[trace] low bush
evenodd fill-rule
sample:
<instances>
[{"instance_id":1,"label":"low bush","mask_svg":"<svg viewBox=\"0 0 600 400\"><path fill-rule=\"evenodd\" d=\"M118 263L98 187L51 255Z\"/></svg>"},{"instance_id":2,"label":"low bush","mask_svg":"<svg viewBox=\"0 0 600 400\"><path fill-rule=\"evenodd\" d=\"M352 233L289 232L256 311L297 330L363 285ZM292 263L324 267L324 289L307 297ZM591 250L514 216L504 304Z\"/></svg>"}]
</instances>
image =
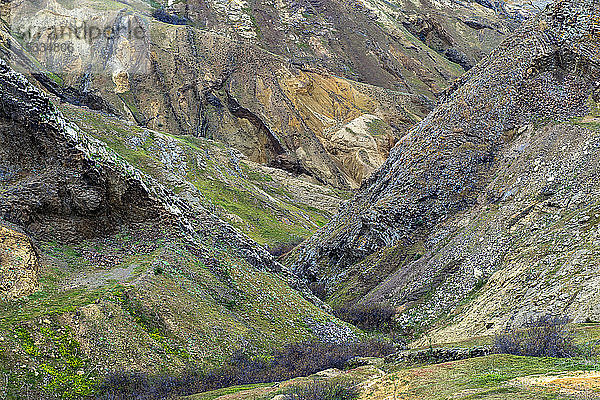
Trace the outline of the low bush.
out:
<instances>
[{"instance_id":1,"label":"low bush","mask_svg":"<svg viewBox=\"0 0 600 400\"><path fill-rule=\"evenodd\" d=\"M547 315L534 319L528 321L522 329L507 329L496 336L494 346L496 351L500 353L524 356L545 357L572 357L578 355L578 349L574 342L574 332L569 326L569 321L567 318Z\"/></svg>"},{"instance_id":2,"label":"low bush","mask_svg":"<svg viewBox=\"0 0 600 400\"><path fill-rule=\"evenodd\" d=\"M268 359L254 357L244 353L240 353L231 358L222 368L206 372L190 369L178 376L151 376L144 374L116 374L107 377L101 389L102 395L97 399L106 400L123 400L127 399L152 400L184 396L231 386L287 380L300 376L307 376L329 368L343 368L347 361L355 357L383 357L395 351L395 347L388 343L376 340L362 342L338 344L315 342L292 344L277 351Z\"/></svg>"},{"instance_id":3,"label":"low bush","mask_svg":"<svg viewBox=\"0 0 600 400\"><path fill-rule=\"evenodd\" d=\"M281 377L288 379L299 376L307 376L326 369L333 368L342 369L348 360L355 357L383 357L394 352L396 347L388 343L378 340L370 340L362 342L337 344L329 344L317 342L302 343L290 345L275 353L272 362L264 371L267 375L262 377L261 381L274 381L281 380Z\"/></svg>"},{"instance_id":4,"label":"low bush","mask_svg":"<svg viewBox=\"0 0 600 400\"><path fill-rule=\"evenodd\" d=\"M310 291L318 298L324 301L326 301L327 296L327 292L326 285L322 282L317 282L309 282L308 285Z\"/></svg>"},{"instance_id":5,"label":"low bush","mask_svg":"<svg viewBox=\"0 0 600 400\"><path fill-rule=\"evenodd\" d=\"M169 13L165 10L161 8L157 8L152 12L152 16L156 19L162 22L173 25L185 25L189 22L186 18L178 16L179 15Z\"/></svg>"},{"instance_id":6,"label":"low bush","mask_svg":"<svg viewBox=\"0 0 600 400\"><path fill-rule=\"evenodd\" d=\"M395 325L394 318L396 311L394 307L390 305L382 303L373 303L371 304L358 304L341 307L335 310L335 315L342 320L350 323L361 329L368 331L389 331L393 329Z\"/></svg>"},{"instance_id":7,"label":"low bush","mask_svg":"<svg viewBox=\"0 0 600 400\"><path fill-rule=\"evenodd\" d=\"M302 243L304 239L299 237L293 237L287 242L274 244L266 247L270 254L277 258L281 257L288 253Z\"/></svg>"},{"instance_id":8,"label":"low bush","mask_svg":"<svg viewBox=\"0 0 600 400\"><path fill-rule=\"evenodd\" d=\"M323 382L315 381L308 384L293 388L289 394L292 400L352 400L358 398L359 394L358 390L354 388L351 384L339 382Z\"/></svg>"}]
</instances>

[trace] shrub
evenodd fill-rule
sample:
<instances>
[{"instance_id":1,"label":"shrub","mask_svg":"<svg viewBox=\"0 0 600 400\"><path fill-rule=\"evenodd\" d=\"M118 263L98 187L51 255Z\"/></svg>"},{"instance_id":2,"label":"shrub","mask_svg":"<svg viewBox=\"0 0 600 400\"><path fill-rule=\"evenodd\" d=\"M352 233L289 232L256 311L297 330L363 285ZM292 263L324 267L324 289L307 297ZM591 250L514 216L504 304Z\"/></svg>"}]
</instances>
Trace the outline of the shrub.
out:
<instances>
[{"instance_id":1,"label":"shrub","mask_svg":"<svg viewBox=\"0 0 600 400\"><path fill-rule=\"evenodd\" d=\"M359 392L353 386L339 382L323 382L316 381L297 387L291 390L290 395L292 400L350 400L358 398Z\"/></svg>"},{"instance_id":2,"label":"shrub","mask_svg":"<svg viewBox=\"0 0 600 400\"><path fill-rule=\"evenodd\" d=\"M392 330L395 327L394 318L396 311L393 306L383 303L373 303L371 304L356 304L339 308L335 311L335 315L339 318L356 326L361 329L369 331L377 330L378 331Z\"/></svg>"},{"instance_id":3,"label":"shrub","mask_svg":"<svg viewBox=\"0 0 600 400\"><path fill-rule=\"evenodd\" d=\"M162 399L188 395L238 385L288 380L299 376L307 376L329 368L343 368L347 361L355 357L383 357L395 351L395 347L388 343L376 340L339 344L331 344L319 342L312 342L292 344L274 352L269 359L259 358L243 353L236 354L221 368L207 372L190 369L179 376L150 376L146 374L115 374L106 378L98 398L104 400L123 400L127 399L146 400Z\"/></svg>"},{"instance_id":4,"label":"shrub","mask_svg":"<svg viewBox=\"0 0 600 400\"><path fill-rule=\"evenodd\" d=\"M299 376L307 376L326 369L333 368L343 369L347 361L355 357L383 357L392 353L395 351L395 347L387 342L372 339L367 341L353 343L335 344L330 344L318 342L299 343L288 346L275 353L272 362L267 371L270 375L264 377L266 381L274 381L281 380L281 377L288 379Z\"/></svg>"},{"instance_id":5,"label":"shrub","mask_svg":"<svg viewBox=\"0 0 600 400\"><path fill-rule=\"evenodd\" d=\"M500 353L525 356L544 357L574 357L577 353L577 348L574 343L574 331L569 327L567 318L547 315L536 319L529 320L522 329L507 329L495 337L495 350Z\"/></svg>"},{"instance_id":6,"label":"shrub","mask_svg":"<svg viewBox=\"0 0 600 400\"><path fill-rule=\"evenodd\" d=\"M302 243L304 239L299 237L293 237L286 242L274 244L266 248L270 254L277 258L279 258L285 255Z\"/></svg>"}]
</instances>

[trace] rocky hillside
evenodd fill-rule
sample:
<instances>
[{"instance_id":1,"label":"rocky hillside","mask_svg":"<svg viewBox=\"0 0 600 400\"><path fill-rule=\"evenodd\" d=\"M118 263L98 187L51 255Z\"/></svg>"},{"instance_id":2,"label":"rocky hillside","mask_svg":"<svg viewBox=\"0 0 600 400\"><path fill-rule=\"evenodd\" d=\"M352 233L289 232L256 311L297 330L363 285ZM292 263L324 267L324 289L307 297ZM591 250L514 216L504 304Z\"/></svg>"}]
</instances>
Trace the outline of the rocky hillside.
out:
<instances>
[{"instance_id":1,"label":"rocky hillside","mask_svg":"<svg viewBox=\"0 0 600 400\"><path fill-rule=\"evenodd\" d=\"M529 16L523 6L515 6L513 12L502 0L497 6L483 1L441 2L395 0L388 2L376 0L347 1L329 0L280 1L272 2L257 0L234 2L213 0L199 6L188 4L173 5L170 9L209 30L222 33L231 38L246 39L274 53L283 55L303 64L323 67L337 75L387 88L411 92L421 89L430 93L437 85L448 79L448 64L441 62L430 50L437 52L444 58L467 69L471 67L494 47L520 20ZM419 57L420 52L428 53L429 57Z\"/></svg>"},{"instance_id":2,"label":"rocky hillside","mask_svg":"<svg viewBox=\"0 0 600 400\"><path fill-rule=\"evenodd\" d=\"M416 329L437 320L444 327L435 335L463 337L494 331L506 325L519 324L529 316L560 311L579 321L598 320L600 312L596 278L598 274L598 169L596 144L600 73L598 31L599 4L594 1L558 1L501 44L499 48L450 87L444 96L446 100L396 144L387 162L365 182L356 196L342 207L339 214L289 259L297 273L325 284L331 303L388 301L398 306L405 326Z\"/></svg>"},{"instance_id":3,"label":"rocky hillside","mask_svg":"<svg viewBox=\"0 0 600 400\"><path fill-rule=\"evenodd\" d=\"M291 352L287 364L304 363L303 352L339 365L367 335L332 315L332 308L358 303L391 303L399 326L416 338L426 330L432 341L445 343L494 333L507 326L519 326L531 316L560 312L579 322L599 321L600 206L598 199L600 128L600 7L595 0L560 0L533 18L538 2L490 0L445 1L423 0L204 0L184 1L41 0L12 2L1 5L0 58L0 398L71 399L95 397L102 381L123 386L148 378L167 386L193 379L222 379L196 388L253 381L243 369L275 364L280 349ZM388 398L401 380L418 382L428 370L413 373L394 361L384 372L381 360L357 360L363 398ZM526 378L544 367L557 373L573 367L555 361L524 360L517 372L511 365L501 376ZM57 37L51 28L72 29L82 24L109 29L93 38ZM397 343L390 338L366 343L378 354L389 354ZM252 388L267 400L289 393L272 385ZM241 378L228 379L226 366L239 362ZM460 381L474 374L455 363ZM472 378L467 384L481 390L490 384ZM304 240L281 264L276 258ZM437 381L435 389L445 394L444 382ZM218 368L222 376L203 375Z\"/></svg>"},{"instance_id":4,"label":"rocky hillside","mask_svg":"<svg viewBox=\"0 0 600 400\"><path fill-rule=\"evenodd\" d=\"M481 2L452 3L397 1L224 1L177 2L173 4L88 0L76 3L48 1L36 4L35 12L25 3L14 3L5 17L11 32L4 32L5 56L24 71L32 72L45 88L68 102L104 111L152 129L217 140L241 151L252 161L275 167L341 188L355 188L387 158L389 150L407 129L429 112L437 93L486 55L518 25L524 15ZM65 37L61 43L74 43L78 51L70 53L42 52L37 46L49 38L43 29L52 26L78 26L84 23L117 28L130 25L141 29L144 37L133 41L126 33L92 42ZM24 30L31 26L41 32L29 38Z\"/></svg>"},{"instance_id":5,"label":"rocky hillside","mask_svg":"<svg viewBox=\"0 0 600 400\"><path fill-rule=\"evenodd\" d=\"M262 356L285 344L313 338L330 342L354 340L357 331L332 317L265 249L218 217L231 213L234 222L253 212L254 224L262 211L273 219L259 218L268 228L256 224L247 230L266 241L274 238L260 236L271 229L283 236L289 235L281 226L286 225L309 232L322 211L315 208L303 209L299 201L308 195L308 203L336 198L302 185L289 196L277 192L279 183L294 178L283 176L267 180L252 163L224 161L238 154L212 143L183 139L129 126L104 115L65 108L65 115L29 81L1 61L0 74L0 256L2 277L0 281L0 370L3 378L2 393L9 398L79 398L93 394L103 376L120 371L177 374L191 365L207 369L218 365L239 351ZM249 202L247 214L234 218L234 207L242 207L243 201L218 207L203 195L205 187L218 184L227 195L252 188L254 197L235 194ZM287 222L278 221L278 213L286 213ZM238 171L227 171L237 165Z\"/></svg>"},{"instance_id":6,"label":"rocky hillside","mask_svg":"<svg viewBox=\"0 0 600 400\"><path fill-rule=\"evenodd\" d=\"M258 243L272 249L293 245L306 238L326 222L339 206L341 199L347 193L311 183L309 179L299 179L291 173L252 162L236 150L214 141L188 136L179 136L138 127L114 117L64 103L60 109L68 119L86 133L106 144L109 148L145 173L158 179L190 207L201 206L209 213L226 221Z\"/></svg>"}]
</instances>

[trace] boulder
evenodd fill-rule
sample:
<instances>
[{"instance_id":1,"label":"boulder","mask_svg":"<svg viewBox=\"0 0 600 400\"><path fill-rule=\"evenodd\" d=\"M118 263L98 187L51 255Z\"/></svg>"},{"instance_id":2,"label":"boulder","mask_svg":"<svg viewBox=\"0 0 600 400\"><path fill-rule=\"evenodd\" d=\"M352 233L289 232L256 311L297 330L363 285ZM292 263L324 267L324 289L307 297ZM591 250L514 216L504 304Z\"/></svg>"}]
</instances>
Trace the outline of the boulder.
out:
<instances>
[{"instance_id":1,"label":"boulder","mask_svg":"<svg viewBox=\"0 0 600 400\"><path fill-rule=\"evenodd\" d=\"M27 236L2 226L0 226L0 300L9 301L18 299L26 296L32 293L36 290L38 284L39 264L39 259L33 244Z\"/></svg>"}]
</instances>

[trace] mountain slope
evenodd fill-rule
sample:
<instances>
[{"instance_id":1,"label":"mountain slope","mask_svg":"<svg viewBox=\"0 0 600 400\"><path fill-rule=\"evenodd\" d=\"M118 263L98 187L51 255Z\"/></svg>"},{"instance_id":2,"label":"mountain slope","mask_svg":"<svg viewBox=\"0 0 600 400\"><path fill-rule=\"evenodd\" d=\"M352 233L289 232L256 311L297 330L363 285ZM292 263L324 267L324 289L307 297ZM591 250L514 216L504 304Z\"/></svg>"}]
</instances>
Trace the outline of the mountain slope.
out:
<instances>
[{"instance_id":1,"label":"mountain slope","mask_svg":"<svg viewBox=\"0 0 600 400\"><path fill-rule=\"evenodd\" d=\"M580 320L598 318L594 290L576 283L587 276L585 270L569 269L562 263L572 257L568 240L582 226L564 223L567 217L590 211L596 186L596 162L585 158L591 153L596 131L566 124L552 126L559 122L594 115L598 98L598 43L594 35L597 26L598 4L594 2L558 1L539 16L529 21L487 58L458 80L447 92L445 101L396 145L386 163L366 181L354 199L346 204L327 226L318 232L290 258L294 270L308 279L325 282L332 302L363 301L388 300L400 306L407 326L425 324L456 308L497 271L478 303L490 308L475 318L486 319L485 315L494 315L489 324L466 321L453 333L459 335L500 328L514 317L517 324L529 315L558 309ZM566 277L558 284L550 285L528 290L518 285L520 295L506 293L501 282L512 277L523 282L543 276L546 268ZM557 242L551 257L528 279L520 271L531 267L538 254L530 244L548 239L552 233L567 236ZM546 217L549 209L553 209L556 219L546 218L540 236L511 231L522 218L541 212L539 218ZM594 251L595 231L584 230L590 234L578 245ZM559 197L583 195L582 202L559 202ZM578 157L576 163L550 149L560 149ZM513 265L516 250L522 254L520 268ZM530 301L539 307L526 308ZM495 294L487 291L495 284ZM598 266L587 264L592 272Z\"/></svg>"},{"instance_id":2,"label":"mountain slope","mask_svg":"<svg viewBox=\"0 0 600 400\"><path fill-rule=\"evenodd\" d=\"M322 66L334 74L385 88L410 92L423 91L431 94L453 74L452 63L468 68L490 51L508 32L517 26L519 18L499 14L494 9L474 1L459 2L440 2L396 0L388 2L378 1L279 1L274 3L260 0L233 2L216 0L200 5L185 3L172 5L172 10L200 24L203 28L224 34L231 38L248 40L271 52L282 55L305 65Z\"/></svg>"},{"instance_id":3,"label":"mountain slope","mask_svg":"<svg viewBox=\"0 0 600 400\"><path fill-rule=\"evenodd\" d=\"M69 2L43 2L36 5L35 12L25 3L14 5L6 19L12 32L4 38L6 57L29 73L33 72L44 87L65 101L112 113L143 126L176 134L207 137L237 148L251 160L295 173L311 175L315 180L345 189L358 187L363 178L380 166L395 142L411 126L429 112L436 95L486 54L521 22L475 2L459 3L400 2L290 1L240 1L177 2L171 5L131 1L126 4L103 0L86 0L74 6ZM92 42L66 37L63 44L73 43L77 51L69 53L35 51L43 43L52 41L42 29L49 26L77 26L84 23L119 28L126 26L142 27L143 37L135 41L121 31L118 37L100 38ZM377 128L353 130L360 118L372 121ZM30 26L43 32L30 38L20 30Z\"/></svg>"},{"instance_id":4,"label":"mountain slope","mask_svg":"<svg viewBox=\"0 0 600 400\"><path fill-rule=\"evenodd\" d=\"M288 172L267 167L250 161L237 151L213 141L187 136L177 136L138 127L111 116L63 103L59 108L67 118L91 136L103 142L126 160L144 172L155 177L190 205L199 205L228 222L260 244L272 248L300 241L326 222L339 206L341 192L300 179Z\"/></svg>"},{"instance_id":5,"label":"mountain slope","mask_svg":"<svg viewBox=\"0 0 600 400\"><path fill-rule=\"evenodd\" d=\"M312 339L339 342L357 337L354 329L329 316L318 303L266 250L206 209L201 201L192 202L191 194L202 195L181 175L150 163L152 159L142 154L143 146L134 141L145 134L176 148L166 135L138 130L120 138L129 148L110 135L121 125L112 118L93 114L80 124L108 143L102 142L65 118L44 94L2 62L0 66L0 210L1 254L3 277L0 295L0 370L3 375L3 393L12 398L76 398L91 394L106 374L129 372L177 374L191 366L201 369L214 368L239 351L262 356L285 344ZM218 155L218 151L196 150L195 156ZM178 145L190 154L198 147ZM208 179L199 172L194 177L196 182ZM7 285L3 271L13 273ZM272 199L274 205L283 206L284 201ZM186 190L174 190L180 184Z\"/></svg>"}]
</instances>

